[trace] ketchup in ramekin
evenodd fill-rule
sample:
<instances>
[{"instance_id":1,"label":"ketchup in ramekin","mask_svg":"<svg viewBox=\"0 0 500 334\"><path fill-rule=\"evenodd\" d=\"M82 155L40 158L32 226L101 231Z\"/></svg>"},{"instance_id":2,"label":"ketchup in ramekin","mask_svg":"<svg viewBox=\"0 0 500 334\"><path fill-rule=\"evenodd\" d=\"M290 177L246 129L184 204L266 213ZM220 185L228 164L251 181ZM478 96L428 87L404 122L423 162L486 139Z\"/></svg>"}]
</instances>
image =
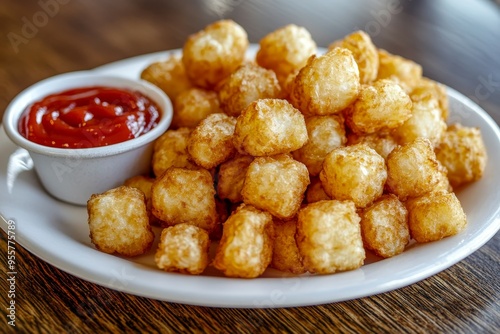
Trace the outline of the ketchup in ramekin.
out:
<instances>
[{"instance_id":1,"label":"ketchup in ramekin","mask_svg":"<svg viewBox=\"0 0 500 334\"><path fill-rule=\"evenodd\" d=\"M106 146L133 139L146 133L156 126L161 116L159 108L153 101L139 92L110 87L98 86L73 89L50 95L32 104L23 114L19 122L19 133L30 141L46 146L61 148L86 148Z\"/></svg>"}]
</instances>

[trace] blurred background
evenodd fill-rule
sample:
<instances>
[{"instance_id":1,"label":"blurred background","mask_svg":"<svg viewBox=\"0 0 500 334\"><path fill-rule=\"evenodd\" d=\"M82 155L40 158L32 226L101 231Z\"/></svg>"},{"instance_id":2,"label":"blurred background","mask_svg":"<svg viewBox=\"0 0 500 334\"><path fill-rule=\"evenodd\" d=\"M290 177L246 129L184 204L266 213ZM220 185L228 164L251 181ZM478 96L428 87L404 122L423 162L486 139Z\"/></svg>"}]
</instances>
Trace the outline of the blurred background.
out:
<instances>
[{"instance_id":1,"label":"blurred background","mask_svg":"<svg viewBox=\"0 0 500 334\"><path fill-rule=\"evenodd\" d=\"M114 61L142 54L181 47L188 36L216 20L226 18L233 19L245 28L251 42L256 43L266 34L291 22L306 27L318 45L324 47L333 41L355 30L361 29L368 32L377 46L416 61L423 66L425 75L456 89L483 107L500 124L500 5L498 0L376 0L372 1L356 0L343 1L303 0L107 0L95 1L73 0L35 0L29 1L1 0L0 8L0 115L12 98L24 88L44 78L63 72L93 68Z\"/></svg>"}]
</instances>

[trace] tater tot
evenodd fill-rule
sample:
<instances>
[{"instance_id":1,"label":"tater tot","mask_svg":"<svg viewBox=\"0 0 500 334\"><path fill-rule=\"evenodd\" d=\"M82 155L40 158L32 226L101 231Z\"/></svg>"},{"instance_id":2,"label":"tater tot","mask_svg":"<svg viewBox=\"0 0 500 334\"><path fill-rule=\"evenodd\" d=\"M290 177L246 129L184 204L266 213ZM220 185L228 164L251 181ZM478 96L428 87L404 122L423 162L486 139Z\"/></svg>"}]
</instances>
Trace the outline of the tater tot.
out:
<instances>
[{"instance_id":1,"label":"tater tot","mask_svg":"<svg viewBox=\"0 0 500 334\"><path fill-rule=\"evenodd\" d=\"M438 181L436 185L433 189L433 191L440 190L450 192L454 191L448 178L448 171L446 167L438 160L437 159L439 173L438 174Z\"/></svg>"},{"instance_id":2,"label":"tater tot","mask_svg":"<svg viewBox=\"0 0 500 334\"><path fill-rule=\"evenodd\" d=\"M184 223L192 224L211 232L215 230L218 223L215 199L215 192L212 175L205 169L190 170L182 168L171 167L164 172L154 183L152 187L152 207L153 214L168 226Z\"/></svg>"},{"instance_id":3,"label":"tater tot","mask_svg":"<svg viewBox=\"0 0 500 334\"><path fill-rule=\"evenodd\" d=\"M201 122L192 132L188 140L188 152L192 160L198 165L206 169L210 169L231 158L237 152L232 141L235 126L236 122L236 118L227 115L223 113L217 113L210 115Z\"/></svg>"},{"instance_id":4,"label":"tater tot","mask_svg":"<svg viewBox=\"0 0 500 334\"><path fill-rule=\"evenodd\" d=\"M218 96L216 92L198 88L191 88L180 93L174 101L174 112L172 120L171 129L186 127L191 128L195 127L210 114L222 112L219 101Z\"/></svg>"},{"instance_id":5,"label":"tater tot","mask_svg":"<svg viewBox=\"0 0 500 334\"><path fill-rule=\"evenodd\" d=\"M400 56L391 54L385 50L380 49L378 50L379 60L379 66L377 79L389 79L395 81L404 89L406 93L410 93L415 88L422 77L422 67L418 64L408 59L406 59Z\"/></svg>"},{"instance_id":6,"label":"tater tot","mask_svg":"<svg viewBox=\"0 0 500 334\"><path fill-rule=\"evenodd\" d=\"M155 180L151 178L143 175L137 175L132 177L125 180L124 185L127 186L139 189L140 190L144 193L146 200L149 200L151 197L151 187L154 181Z\"/></svg>"},{"instance_id":7,"label":"tater tot","mask_svg":"<svg viewBox=\"0 0 500 334\"><path fill-rule=\"evenodd\" d=\"M294 82L295 79L300 70L296 70L288 75L285 79L280 82L281 90L281 98L285 99L290 102L290 95L292 91Z\"/></svg>"},{"instance_id":8,"label":"tater tot","mask_svg":"<svg viewBox=\"0 0 500 334\"><path fill-rule=\"evenodd\" d=\"M326 156L320 176L323 187L325 191L332 199L343 200L351 200L360 208L365 207L382 195L387 177L387 173L384 158L379 155L375 150L364 144L359 144L351 146L336 148Z\"/></svg>"},{"instance_id":9,"label":"tater tot","mask_svg":"<svg viewBox=\"0 0 500 334\"><path fill-rule=\"evenodd\" d=\"M310 182L310 184L306 190L305 197L306 204L307 203L312 203L317 202L323 200L330 200L331 198L325 191L319 178L320 177L311 177Z\"/></svg>"},{"instance_id":10,"label":"tater tot","mask_svg":"<svg viewBox=\"0 0 500 334\"><path fill-rule=\"evenodd\" d=\"M373 149L385 159L387 159L388 156L392 151L398 145L394 137L387 133L383 132L371 134L365 135L358 135L351 132L347 137L347 146L363 143L367 145Z\"/></svg>"},{"instance_id":11,"label":"tater tot","mask_svg":"<svg viewBox=\"0 0 500 334\"><path fill-rule=\"evenodd\" d=\"M198 227L187 224L179 224L174 226L169 227L162 229L161 238L155 256L155 263L159 268L168 272L178 272L196 275L201 274L208 265L208 254L210 243L208 232Z\"/></svg>"},{"instance_id":12,"label":"tater tot","mask_svg":"<svg viewBox=\"0 0 500 334\"><path fill-rule=\"evenodd\" d=\"M136 188L125 186L120 187L109 190L101 194L93 194L87 202L88 220L91 241L96 247L100 251L111 254L115 253L124 256L132 257L146 253L150 248L154 239L154 235L151 228L145 202L145 196L143 192Z\"/></svg>"},{"instance_id":13,"label":"tater tot","mask_svg":"<svg viewBox=\"0 0 500 334\"><path fill-rule=\"evenodd\" d=\"M248 168L241 193L245 203L252 205L260 209L268 211L274 216L281 219L291 219L297 212L303 199L305 191L310 182L309 178L309 174L305 165L295 160L288 155L283 154L270 157L261 157L255 158Z\"/></svg>"},{"instance_id":14,"label":"tater tot","mask_svg":"<svg viewBox=\"0 0 500 334\"><path fill-rule=\"evenodd\" d=\"M346 108L357 98L360 88L360 80L358 67L351 52L347 49L343 48L334 48L322 56L311 56L307 63L299 72L294 80L290 97L291 103L306 116L335 114Z\"/></svg>"},{"instance_id":15,"label":"tater tot","mask_svg":"<svg viewBox=\"0 0 500 334\"><path fill-rule=\"evenodd\" d=\"M347 140L346 138L343 118L337 115L327 115L325 116L312 116L305 119L309 140L303 147L293 153L294 158L306 165L311 175L318 175L322 168L323 162L327 154L337 147L344 146Z\"/></svg>"},{"instance_id":16,"label":"tater tot","mask_svg":"<svg viewBox=\"0 0 500 334\"><path fill-rule=\"evenodd\" d=\"M414 101L412 104L412 113L410 118L392 132L393 136L398 142L401 145L411 142L418 138L427 138L434 147L439 143L443 134L446 130L446 124L441 116L442 112L439 108L437 100L431 99Z\"/></svg>"},{"instance_id":17,"label":"tater tot","mask_svg":"<svg viewBox=\"0 0 500 334\"><path fill-rule=\"evenodd\" d=\"M369 134L381 131L393 129L404 123L412 114L412 102L410 98L402 89L399 85L389 80L377 80L371 85L362 85L358 98L345 112L347 124L354 133L361 134Z\"/></svg>"},{"instance_id":18,"label":"tater tot","mask_svg":"<svg viewBox=\"0 0 500 334\"><path fill-rule=\"evenodd\" d=\"M287 221L273 220L275 237L273 243L273 251L272 260L270 266L279 270L296 274L302 274L306 272L301 260L300 254L295 240L295 236L297 228L297 222L296 219Z\"/></svg>"},{"instance_id":19,"label":"tater tot","mask_svg":"<svg viewBox=\"0 0 500 334\"><path fill-rule=\"evenodd\" d=\"M222 85L218 93L223 111L227 114L233 116L239 116L241 113L250 103L259 99L272 98L276 98L280 97L281 89L275 74L272 70L268 70L254 64L245 64L240 67L227 78Z\"/></svg>"},{"instance_id":20,"label":"tater tot","mask_svg":"<svg viewBox=\"0 0 500 334\"><path fill-rule=\"evenodd\" d=\"M445 86L437 82L427 78L423 77L418 81L416 86L410 94L411 101L417 101L426 100L430 98L437 100L439 108L441 111L441 117L445 122L449 115L449 104L447 92Z\"/></svg>"},{"instance_id":21,"label":"tater tot","mask_svg":"<svg viewBox=\"0 0 500 334\"><path fill-rule=\"evenodd\" d=\"M221 20L209 25L197 33L190 36L184 45L182 58L187 75L191 81L200 87L209 89L214 87L238 68L242 64L249 43L246 31L239 25L231 20Z\"/></svg>"},{"instance_id":22,"label":"tater tot","mask_svg":"<svg viewBox=\"0 0 500 334\"><path fill-rule=\"evenodd\" d=\"M231 277L254 278L260 276L265 270L271 261L272 257L273 237L274 238L272 216L268 213L257 209L248 205L242 204L232 213L223 226L223 234L216 251L215 258L213 262L214 267L222 271L227 276Z\"/></svg>"},{"instance_id":23,"label":"tater tot","mask_svg":"<svg viewBox=\"0 0 500 334\"><path fill-rule=\"evenodd\" d=\"M352 201L343 201L331 200L329 201L321 201L309 204L299 211L297 227L296 240L304 267L311 273L324 274L334 273L338 271L352 270L358 268L363 264L365 257L360 227L360 218Z\"/></svg>"},{"instance_id":24,"label":"tater tot","mask_svg":"<svg viewBox=\"0 0 500 334\"><path fill-rule=\"evenodd\" d=\"M454 235L462 231L467 226L467 218L459 201L455 194L444 191L433 191L421 196L406 202L409 215L409 226L411 236L418 242L425 242L436 241L446 237Z\"/></svg>"},{"instance_id":25,"label":"tater tot","mask_svg":"<svg viewBox=\"0 0 500 334\"><path fill-rule=\"evenodd\" d=\"M406 208L398 199L395 195L389 194L381 197L370 206L364 209L361 215L361 231L365 247L381 257L388 258L402 253L410 240L410 236L408 224L408 213Z\"/></svg>"},{"instance_id":26,"label":"tater tot","mask_svg":"<svg viewBox=\"0 0 500 334\"><path fill-rule=\"evenodd\" d=\"M301 68L307 63L307 59L316 52L317 47L309 32L305 28L290 24L274 31L270 33L260 40L259 49L256 55L256 60L259 65L265 68L273 70L281 83L289 74Z\"/></svg>"},{"instance_id":27,"label":"tater tot","mask_svg":"<svg viewBox=\"0 0 500 334\"><path fill-rule=\"evenodd\" d=\"M307 142L308 138L307 130L304 116L287 101L278 99L262 99L253 102L245 109L237 119L233 140L234 145L240 153L255 156L266 156L287 153L299 149Z\"/></svg>"},{"instance_id":28,"label":"tater tot","mask_svg":"<svg viewBox=\"0 0 500 334\"><path fill-rule=\"evenodd\" d=\"M487 159L487 153L479 128L465 127L459 124L455 124L448 127L435 151L438 160L445 166L448 171L448 177L450 182L453 187L459 186L465 183L475 181L481 178L486 167Z\"/></svg>"},{"instance_id":29,"label":"tater tot","mask_svg":"<svg viewBox=\"0 0 500 334\"><path fill-rule=\"evenodd\" d=\"M419 138L414 141L405 145L395 148L389 155L387 159L387 168L388 174L386 186L390 192L398 196L400 200L404 201L409 197L415 197L420 196L432 190L438 184L440 176L439 166L431 144L429 140L423 138Z\"/></svg>"},{"instance_id":30,"label":"tater tot","mask_svg":"<svg viewBox=\"0 0 500 334\"><path fill-rule=\"evenodd\" d=\"M217 194L222 199L227 199L233 203L238 203L243 201L243 198L241 194L247 170L254 158L251 156L239 156L220 165L217 186Z\"/></svg>"},{"instance_id":31,"label":"tater tot","mask_svg":"<svg viewBox=\"0 0 500 334\"><path fill-rule=\"evenodd\" d=\"M168 168L172 167L195 168L195 164L189 161L189 155L187 150L188 140L192 130L188 128L181 128L176 130L168 130L155 141L152 162L152 168L155 176L158 177Z\"/></svg>"},{"instance_id":32,"label":"tater tot","mask_svg":"<svg viewBox=\"0 0 500 334\"><path fill-rule=\"evenodd\" d=\"M141 73L141 79L148 81L157 86L161 89L169 96L172 101L174 101L180 93L193 87L193 85L188 78L185 72L185 69L180 55L170 55L169 58L164 61L155 62L146 67Z\"/></svg>"},{"instance_id":33,"label":"tater tot","mask_svg":"<svg viewBox=\"0 0 500 334\"><path fill-rule=\"evenodd\" d=\"M146 202L146 206L151 225L158 225L159 223L156 218L152 214L151 192L151 188L154 181L154 179L143 175L137 175L125 180L124 185L127 186L139 189L144 193Z\"/></svg>"},{"instance_id":34,"label":"tater tot","mask_svg":"<svg viewBox=\"0 0 500 334\"><path fill-rule=\"evenodd\" d=\"M336 47L342 47L350 50L351 51L358 66L360 74L360 82L363 84L368 84L375 80L377 76L379 65L379 59L378 52L369 35L363 31L357 31L345 36L342 40L332 43L329 47L330 50Z\"/></svg>"}]
</instances>

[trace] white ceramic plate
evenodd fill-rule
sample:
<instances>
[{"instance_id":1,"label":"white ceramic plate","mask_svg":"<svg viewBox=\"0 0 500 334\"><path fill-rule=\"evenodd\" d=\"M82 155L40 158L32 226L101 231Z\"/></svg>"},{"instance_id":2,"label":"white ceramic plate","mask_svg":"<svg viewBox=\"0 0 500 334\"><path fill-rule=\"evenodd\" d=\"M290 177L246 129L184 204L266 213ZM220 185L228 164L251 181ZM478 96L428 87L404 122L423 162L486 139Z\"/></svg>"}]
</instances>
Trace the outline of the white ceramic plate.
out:
<instances>
[{"instance_id":1,"label":"white ceramic plate","mask_svg":"<svg viewBox=\"0 0 500 334\"><path fill-rule=\"evenodd\" d=\"M1 127L0 129L0 212L5 219L16 221L16 241L35 255L53 265L77 277L113 289L160 300L197 305L225 307L281 307L313 305L348 300L381 293L412 284L444 270L471 254L493 237L500 227L500 174L495 170L500 164L500 131L495 122L479 107L455 90L449 89L451 121L481 128L489 157L484 177L479 181L463 188L457 194L467 214L469 223L466 229L458 235L428 244L413 244L401 255L383 260L370 256L363 267L357 270L330 275L293 277L274 270L267 270L264 277L248 280L221 277L215 269L208 269L204 276L193 276L164 272L155 268L153 257L155 245L149 254L131 260L97 251L90 242L86 209L61 202L49 196L42 187L33 171L26 171L17 175L17 170L23 170L29 162L8 139ZM127 59L95 69L100 72L137 78L141 70L150 63L165 56L165 52ZM2 229L7 230L6 222L0 221Z\"/></svg>"}]
</instances>

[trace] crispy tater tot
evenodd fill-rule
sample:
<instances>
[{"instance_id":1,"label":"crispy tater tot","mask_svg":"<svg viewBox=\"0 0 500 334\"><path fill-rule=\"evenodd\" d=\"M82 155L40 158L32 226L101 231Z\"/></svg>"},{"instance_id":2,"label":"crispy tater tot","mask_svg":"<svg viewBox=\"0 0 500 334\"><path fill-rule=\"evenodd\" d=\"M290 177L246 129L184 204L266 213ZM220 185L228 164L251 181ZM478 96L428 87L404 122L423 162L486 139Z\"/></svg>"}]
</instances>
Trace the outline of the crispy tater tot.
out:
<instances>
[{"instance_id":1,"label":"crispy tater tot","mask_svg":"<svg viewBox=\"0 0 500 334\"><path fill-rule=\"evenodd\" d=\"M354 133L361 134L369 134L381 131L393 129L399 126L412 116L412 102L410 98L402 89L399 85L390 80L377 80L371 85L362 85L358 98L352 105L347 108L345 113L347 124Z\"/></svg>"},{"instance_id":2,"label":"crispy tater tot","mask_svg":"<svg viewBox=\"0 0 500 334\"><path fill-rule=\"evenodd\" d=\"M273 221L274 225L275 238L273 242L273 251L272 260L270 266L281 271L290 272L294 274L302 274L306 272L301 260L300 254L295 240L295 236L297 228L297 220L281 221L276 219Z\"/></svg>"},{"instance_id":3,"label":"crispy tater tot","mask_svg":"<svg viewBox=\"0 0 500 334\"><path fill-rule=\"evenodd\" d=\"M189 155L187 150L188 140L192 130L188 128L181 128L176 130L168 130L155 141L152 162L152 168L155 176L158 177L167 169L171 167L196 168L195 164L189 161Z\"/></svg>"},{"instance_id":4,"label":"crispy tater tot","mask_svg":"<svg viewBox=\"0 0 500 334\"><path fill-rule=\"evenodd\" d=\"M344 201L330 200L315 202L306 206L299 211L297 227L296 240L305 269L312 273L327 274L359 268L363 264L365 257L365 252L361 235L360 224L360 218L352 201Z\"/></svg>"},{"instance_id":5,"label":"crispy tater tot","mask_svg":"<svg viewBox=\"0 0 500 334\"><path fill-rule=\"evenodd\" d=\"M438 101L434 99L424 99L412 102L412 116L391 133L401 146L418 138L427 138L434 147L439 143L443 134L446 130L446 124L443 119L441 109L439 108Z\"/></svg>"},{"instance_id":6,"label":"crispy tater tot","mask_svg":"<svg viewBox=\"0 0 500 334\"><path fill-rule=\"evenodd\" d=\"M198 227L184 223L162 229L161 238L155 256L155 263L159 268L168 272L178 272L196 275L201 274L208 265L208 254L210 242L208 232Z\"/></svg>"},{"instance_id":7,"label":"crispy tater tot","mask_svg":"<svg viewBox=\"0 0 500 334\"><path fill-rule=\"evenodd\" d=\"M150 64L141 73L141 79L148 81L157 86L161 89L174 101L180 93L194 86L193 85L186 75L184 66L180 55L170 55L168 59Z\"/></svg>"},{"instance_id":8,"label":"crispy tater tot","mask_svg":"<svg viewBox=\"0 0 500 334\"><path fill-rule=\"evenodd\" d=\"M361 230L364 244L367 249L374 251L375 254L385 258L391 257L402 253L409 242L410 238L408 223L408 213L406 208L393 193L381 197L370 206L364 209L361 215Z\"/></svg>"},{"instance_id":9,"label":"crispy tater tot","mask_svg":"<svg viewBox=\"0 0 500 334\"><path fill-rule=\"evenodd\" d=\"M233 72L242 64L249 43L246 31L239 25L231 20L221 20L207 26L202 30L197 33L190 36L184 45L183 50L183 61L188 78L198 86L204 88L213 88L222 80L228 76Z\"/></svg>"},{"instance_id":10,"label":"crispy tater tot","mask_svg":"<svg viewBox=\"0 0 500 334\"><path fill-rule=\"evenodd\" d=\"M487 154L480 130L472 127L465 127L459 124L455 124L448 127L435 151L438 160L445 166L448 171L448 177L452 186L456 187L465 183L475 181L481 178L485 169L487 161Z\"/></svg>"},{"instance_id":11,"label":"crispy tater tot","mask_svg":"<svg viewBox=\"0 0 500 334\"><path fill-rule=\"evenodd\" d=\"M295 160L288 155L283 154L270 157L261 157L255 158L248 168L241 193L245 203L252 205L260 209L268 211L274 216L281 219L291 219L297 212L303 199L305 191L310 182L309 178L309 174L305 165Z\"/></svg>"},{"instance_id":12,"label":"crispy tater tot","mask_svg":"<svg viewBox=\"0 0 500 334\"><path fill-rule=\"evenodd\" d=\"M465 228L467 224L467 219L460 202L454 193L442 191L433 191L421 196L406 202L407 209L409 214L408 218L410 231L411 236L418 242L427 242L440 240L440 239L457 234Z\"/></svg>"},{"instance_id":13,"label":"crispy tater tot","mask_svg":"<svg viewBox=\"0 0 500 334\"><path fill-rule=\"evenodd\" d=\"M290 95L292 91L294 82L295 79L300 70L296 70L288 75L285 79L280 82L281 90L281 98L285 99L290 102Z\"/></svg>"},{"instance_id":14,"label":"crispy tater tot","mask_svg":"<svg viewBox=\"0 0 500 334\"><path fill-rule=\"evenodd\" d=\"M223 234L218 246L213 264L215 268L223 271L224 275L231 277L253 278L261 275L265 270L271 261L272 257L273 237L274 238L272 216L268 213L257 209L249 205L242 204L232 213L223 226Z\"/></svg>"},{"instance_id":15,"label":"crispy tater tot","mask_svg":"<svg viewBox=\"0 0 500 334\"><path fill-rule=\"evenodd\" d=\"M419 138L414 141L405 145L395 148L389 155L387 159L387 168L388 174L386 186L390 192L398 196L400 200L404 201L409 197L415 197L420 196L432 190L438 184L440 177L440 172L438 163L430 141L424 138Z\"/></svg>"},{"instance_id":16,"label":"crispy tater tot","mask_svg":"<svg viewBox=\"0 0 500 334\"><path fill-rule=\"evenodd\" d=\"M254 158L251 156L239 156L220 165L218 177L217 190L218 196L222 199L227 199L233 203L238 203L243 201L243 198L241 194L246 174L248 167Z\"/></svg>"},{"instance_id":17,"label":"crispy tater tot","mask_svg":"<svg viewBox=\"0 0 500 334\"><path fill-rule=\"evenodd\" d=\"M433 191L440 190L446 191L449 192L453 192L453 188L448 178L448 171L446 167L438 160L437 159L439 173L438 174L438 181L436 185L433 189Z\"/></svg>"},{"instance_id":18,"label":"crispy tater tot","mask_svg":"<svg viewBox=\"0 0 500 334\"><path fill-rule=\"evenodd\" d=\"M289 103L285 100L275 99L262 99L253 102L247 107L237 119L233 140L234 145L240 153L255 156L266 156L287 153L299 149L307 142L308 138L306 124L303 115Z\"/></svg>"},{"instance_id":19,"label":"crispy tater tot","mask_svg":"<svg viewBox=\"0 0 500 334\"><path fill-rule=\"evenodd\" d=\"M351 51L358 66L360 74L360 82L363 84L368 84L375 80L377 76L379 65L379 59L378 52L369 35L363 31L357 31L345 36L342 40L332 43L329 47L330 50L336 47L341 47L349 49Z\"/></svg>"},{"instance_id":20,"label":"crispy tater tot","mask_svg":"<svg viewBox=\"0 0 500 334\"><path fill-rule=\"evenodd\" d=\"M184 223L192 224L211 232L215 230L218 223L215 199L215 192L212 175L205 169L190 170L183 168L170 167L153 183L152 190L152 200L153 214L168 226Z\"/></svg>"},{"instance_id":21,"label":"crispy tater tot","mask_svg":"<svg viewBox=\"0 0 500 334\"><path fill-rule=\"evenodd\" d=\"M375 150L364 144L358 144L353 146L341 147L335 149L327 155L323 163L323 168L320 174L320 178L325 191L332 199L343 200L351 200L360 208L365 207L382 195L387 176L386 168L384 158L379 155Z\"/></svg>"},{"instance_id":22,"label":"crispy tater tot","mask_svg":"<svg viewBox=\"0 0 500 334\"><path fill-rule=\"evenodd\" d=\"M331 200L331 198L325 191L319 178L320 177L311 177L310 182L311 182L306 191L305 195L305 199L306 203L312 203L317 202L323 200Z\"/></svg>"},{"instance_id":23,"label":"crispy tater tot","mask_svg":"<svg viewBox=\"0 0 500 334\"><path fill-rule=\"evenodd\" d=\"M154 181L154 179L144 175L137 175L132 177L125 180L124 185L127 186L139 189L140 190L144 193L146 200L149 200L151 197L151 187Z\"/></svg>"},{"instance_id":24,"label":"crispy tater tot","mask_svg":"<svg viewBox=\"0 0 500 334\"><path fill-rule=\"evenodd\" d=\"M351 132L347 137L347 146L363 143L367 145L373 149L385 159L387 159L387 157L398 144L394 138L394 137L387 133L383 132L371 134L365 135L358 135Z\"/></svg>"},{"instance_id":25,"label":"crispy tater tot","mask_svg":"<svg viewBox=\"0 0 500 334\"><path fill-rule=\"evenodd\" d=\"M301 68L307 63L307 59L316 52L317 47L309 32L305 28L290 24L274 31L270 33L260 40L259 49L256 55L256 60L259 65L265 68L273 70L276 74L280 82L284 81L290 73Z\"/></svg>"},{"instance_id":26,"label":"crispy tater tot","mask_svg":"<svg viewBox=\"0 0 500 334\"><path fill-rule=\"evenodd\" d=\"M232 141L235 126L236 122L236 118L227 115L223 113L210 114L207 118L206 118L192 131L188 141L188 152L192 160L198 165L206 169L210 169L231 158L237 152Z\"/></svg>"},{"instance_id":27,"label":"crispy tater tot","mask_svg":"<svg viewBox=\"0 0 500 334\"><path fill-rule=\"evenodd\" d=\"M400 56L391 54L385 50L379 48L378 52L379 58L379 66L377 79L389 79L395 81L404 89L406 93L410 93L415 88L422 77L422 66L408 59L406 59Z\"/></svg>"},{"instance_id":28,"label":"crispy tater tot","mask_svg":"<svg viewBox=\"0 0 500 334\"><path fill-rule=\"evenodd\" d=\"M151 188L154 181L154 179L147 176L141 175L137 175L125 180L124 185L127 186L139 189L144 193L146 202L146 206L151 225L159 225L158 220L152 214L151 192Z\"/></svg>"},{"instance_id":29,"label":"crispy tater tot","mask_svg":"<svg viewBox=\"0 0 500 334\"><path fill-rule=\"evenodd\" d=\"M303 147L293 153L294 158L306 165L311 175L318 175L322 168L323 161L327 154L331 152L335 148L345 145L347 139L346 138L343 118L338 115L328 115L324 116L312 116L305 119L309 140Z\"/></svg>"},{"instance_id":30,"label":"crispy tater tot","mask_svg":"<svg viewBox=\"0 0 500 334\"><path fill-rule=\"evenodd\" d=\"M174 101L174 112L172 120L171 129L186 127L191 128L195 127L210 114L222 112L219 101L218 96L216 92L198 88L191 88L180 93Z\"/></svg>"},{"instance_id":31,"label":"crispy tater tot","mask_svg":"<svg viewBox=\"0 0 500 334\"><path fill-rule=\"evenodd\" d=\"M359 70L352 54L348 49L342 48L335 48L322 56L311 56L306 64L299 72L294 80L290 97L291 103L306 116L336 114L348 106L357 98L360 88Z\"/></svg>"},{"instance_id":32,"label":"crispy tater tot","mask_svg":"<svg viewBox=\"0 0 500 334\"><path fill-rule=\"evenodd\" d=\"M136 188L125 186L120 187L109 190L101 194L93 194L87 202L88 220L91 241L96 247L100 251L111 254L115 253L124 256L132 257L146 253L150 248L154 239L154 235L151 228L145 202L145 196L143 192Z\"/></svg>"},{"instance_id":33,"label":"crispy tater tot","mask_svg":"<svg viewBox=\"0 0 500 334\"><path fill-rule=\"evenodd\" d=\"M241 113L250 103L259 99L272 98L276 98L280 97L281 89L275 74L272 70L268 70L254 64L245 64L240 67L227 78L222 85L218 93L223 111L227 114L233 116L239 116Z\"/></svg>"},{"instance_id":34,"label":"crispy tater tot","mask_svg":"<svg viewBox=\"0 0 500 334\"><path fill-rule=\"evenodd\" d=\"M445 122L449 115L449 104L447 92L445 86L439 83L428 78L422 77L418 82L416 86L410 94L410 98L414 101L418 101L425 100L432 98L438 101L438 105L441 112L441 117Z\"/></svg>"}]
</instances>

